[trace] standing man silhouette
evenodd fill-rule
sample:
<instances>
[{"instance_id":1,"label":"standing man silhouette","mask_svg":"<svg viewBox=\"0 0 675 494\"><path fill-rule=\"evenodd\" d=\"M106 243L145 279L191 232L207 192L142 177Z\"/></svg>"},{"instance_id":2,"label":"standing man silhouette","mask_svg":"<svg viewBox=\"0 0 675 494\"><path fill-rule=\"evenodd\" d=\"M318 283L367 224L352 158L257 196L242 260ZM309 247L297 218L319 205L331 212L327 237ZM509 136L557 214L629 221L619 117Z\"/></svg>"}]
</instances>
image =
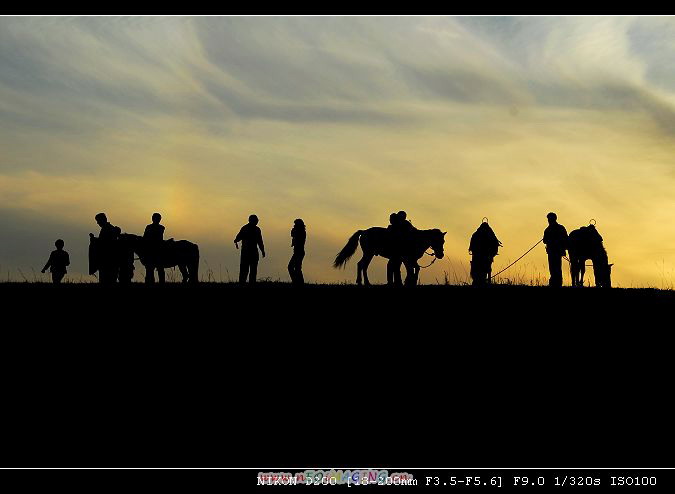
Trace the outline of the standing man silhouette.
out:
<instances>
[{"instance_id":1,"label":"standing man silhouette","mask_svg":"<svg viewBox=\"0 0 675 494\"><path fill-rule=\"evenodd\" d=\"M305 255L306 228L302 219L295 219L293 227L291 231L293 254L288 265L288 270L293 284L299 286L304 284L304 279L302 271L302 262Z\"/></svg>"},{"instance_id":2,"label":"standing man silhouette","mask_svg":"<svg viewBox=\"0 0 675 494\"><path fill-rule=\"evenodd\" d=\"M562 257L565 256L568 244L568 236L565 227L557 222L557 215L551 211L547 216L549 226L545 229L544 234L543 241L546 246L546 250L548 255L548 259L550 275L549 286L556 287L561 287L563 282L562 277Z\"/></svg>"},{"instance_id":3,"label":"standing man silhouette","mask_svg":"<svg viewBox=\"0 0 675 494\"><path fill-rule=\"evenodd\" d=\"M94 217L97 223L101 228L98 239L90 232L90 242L96 247L99 276L99 282L102 284L112 284L116 283L118 276L120 261L119 245L118 242L121 232L120 228L109 223L105 213L99 213Z\"/></svg>"},{"instance_id":4,"label":"standing man silhouette","mask_svg":"<svg viewBox=\"0 0 675 494\"><path fill-rule=\"evenodd\" d=\"M399 239L399 232L400 216L396 213L391 213L389 219L390 223L387 228L390 235L392 246L392 251L390 259L387 262L387 285L401 286L402 284L400 268L402 263L398 255L398 251L396 245Z\"/></svg>"},{"instance_id":5,"label":"standing man silhouette","mask_svg":"<svg viewBox=\"0 0 675 494\"><path fill-rule=\"evenodd\" d=\"M257 225L259 221L257 215L250 215L248 224L244 225L234 240L235 246L239 249L238 241L242 242L239 280L240 284L245 284L248 275L249 283L256 283L257 267L259 259L258 254L259 247L263 258L265 257L265 251L262 237L261 230Z\"/></svg>"},{"instance_id":6,"label":"standing man silhouette","mask_svg":"<svg viewBox=\"0 0 675 494\"><path fill-rule=\"evenodd\" d=\"M152 223L146 226L143 237L146 251L146 257L147 261L146 268L146 283L154 283L154 270L157 269L159 283L165 283L165 274L163 264L162 266L161 251L165 227L159 223L162 217L160 213L154 213L152 216Z\"/></svg>"},{"instance_id":7,"label":"standing man silhouette","mask_svg":"<svg viewBox=\"0 0 675 494\"><path fill-rule=\"evenodd\" d=\"M403 262L402 255L407 251L409 234L416 229L407 218L405 210L390 214L390 224L387 228L392 233L393 249L391 258L387 263L387 279L389 285L402 286L401 267Z\"/></svg>"}]
</instances>

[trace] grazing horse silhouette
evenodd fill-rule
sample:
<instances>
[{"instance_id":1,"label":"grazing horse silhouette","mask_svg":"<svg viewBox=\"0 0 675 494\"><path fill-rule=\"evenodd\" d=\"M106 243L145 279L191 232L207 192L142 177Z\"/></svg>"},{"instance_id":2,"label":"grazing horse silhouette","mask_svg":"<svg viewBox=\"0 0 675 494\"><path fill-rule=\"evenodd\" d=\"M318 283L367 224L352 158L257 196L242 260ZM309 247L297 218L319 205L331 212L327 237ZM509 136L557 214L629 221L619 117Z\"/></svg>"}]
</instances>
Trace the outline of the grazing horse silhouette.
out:
<instances>
[{"instance_id":1,"label":"grazing horse silhouette","mask_svg":"<svg viewBox=\"0 0 675 494\"><path fill-rule=\"evenodd\" d=\"M161 268L169 268L178 266L182 276L182 282L185 283L189 282L194 283L198 282L199 252L198 245L186 240L178 240L171 239L162 241L158 256ZM122 234L119 239L129 249L137 254L141 262L145 267L150 261L149 256L152 254L147 250L147 245L144 238L140 236L131 234ZM156 266L156 259L152 257L153 262Z\"/></svg>"},{"instance_id":2,"label":"grazing horse silhouette","mask_svg":"<svg viewBox=\"0 0 675 494\"><path fill-rule=\"evenodd\" d=\"M337 255L334 262L334 268L343 267L353 255L360 243L364 255L357 264L357 286L362 284L362 274L365 285L369 285L367 270L372 258L377 255L390 259L394 256L401 258L406 268L407 273L405 285L410 286L416 284L419 271L418 261L424 254L428 248L432 248L436 258L442 259L444 255L443 248L445 233L438 229L424 230L414 230L407 234L404 242L400 245L395 244L396 238L387 228L373 227L365 230L359 230L352 235L345 246Z\"/></svg>"},{"instance_id":3,"label":"grazing horse silhouette","mask_svg":"<svg viewBox=\"0 0 675 494\"><path fill-rule=\"evenodd\" d=\"M608 256L603 244L603 240L593 224L570 232L569 237L568 250L570 258L570 269L572 281L572 286L583 286L583 279L585 272L585 261L591 259L594 271L596 286L610 288L611 286L611 267L614 265L608 263Z\"/></svg>"}]
</instances>

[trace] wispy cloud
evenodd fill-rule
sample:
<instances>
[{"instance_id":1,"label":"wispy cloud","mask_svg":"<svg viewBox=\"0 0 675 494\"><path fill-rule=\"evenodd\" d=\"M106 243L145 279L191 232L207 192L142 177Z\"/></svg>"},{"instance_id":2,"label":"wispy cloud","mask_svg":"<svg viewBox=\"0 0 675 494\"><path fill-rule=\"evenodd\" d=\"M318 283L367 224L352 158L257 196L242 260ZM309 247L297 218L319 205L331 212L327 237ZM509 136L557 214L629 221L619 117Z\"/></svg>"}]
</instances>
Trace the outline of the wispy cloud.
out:
<instances>
[{"instance_id":1,"label":"wispy cloud","mask_svg":"<svg viewBox=\"0 0 675 494\"><path fill-rule=\"evenodd\" d=\"M484 18L1 18L0 29L0 206L10 237L0 248L0 265L39 265L36 251L18 246L40 242L39 251L48 252L55 238L72 232L66 244L85 243L96 212L104 210L127 231L140 231L153 211L161 210L173 235L203 244L211 266L221 264L236 272L237 260L230 239L252 211L260 215L271 253L261 268L261 275L284 276L288 253L288 230L294 218L303 217L308 225L308 277L317 280L351 279L352 272L332 272L329 261L355 229L386 222L390 211L405 208L418 226L446 228L450 259L466 259L466 242L482 216L489 216L505 246L502 259L515 258L540 236L546 212L554 208L569 229L596 217L621 283L657 283L656 257L675 264L671 253L675 235L662 225L675 208L670 192L675 184L675 90L669 61L675 54L674 18ZM39 239L16 226L30 220L42 233ZM626 240L626 231L639 225L640 236ZM439 262L424 276L441 278ZM533 262L544 264L543 253L534 253ZM75 268L84 271L85 263L75 257Z\"/></svg>"}]
</instances>

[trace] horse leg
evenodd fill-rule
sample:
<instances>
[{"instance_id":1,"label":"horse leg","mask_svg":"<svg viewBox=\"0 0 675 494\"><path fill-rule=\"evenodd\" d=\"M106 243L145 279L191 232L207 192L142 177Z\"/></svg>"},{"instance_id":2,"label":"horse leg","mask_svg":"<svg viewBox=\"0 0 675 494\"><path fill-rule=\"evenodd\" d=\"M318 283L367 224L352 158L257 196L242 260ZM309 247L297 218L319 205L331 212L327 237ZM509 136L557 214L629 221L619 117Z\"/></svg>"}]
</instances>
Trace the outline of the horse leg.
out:
<instances>
[{"instance_id":1,"label":"horse leg","mask_svg":"<svg viewBox=\"0 0 675 494\"><path fill-rule=\"evenodd\" d=\"M571 283L573 287L578 286L579 286L579 267L578 262L575 258L570 256L570 267Z\"/></svg>"},{"instance_id":2,"label":"horse leg","mask_svg":"<svg viewBox=\"0 0 675 494\"><path fill-rule=\"evenodd\" d=\"M584 285L585 264L585 259L580 263L579 270L579 277L578 286L583 287Z\"/></svg>"},{"instance_id":3,"label":"horse leg","mask_svg":"<svg viewBox=\"0 0 675 494\"><path fill-rule=\"evenodd\" d=\"M364 257L359 261L360 269L363 274L363 280L365 287L370 285L367 272L368 267L373 257L373 254L364 254ZM360 272L359 274L359 279L357 279L357 284L360 284Z\"/></svg>"},{"instance_id":4,"label":"horse leg","mask_svg":"<svg viewBox=\"0 0 675 494\"><path fill-rule=\"evenodd\" d=\"M579 264L577 260L573 260L570 256L570 263L571 281L572 287L579 286L579 277L580 269Z\"/></svg>"},{"instance_id":5,"label":"horse leg","mask_svg":"<svg viewBox=\"0 0 675 494\"><path fill-rule=\"evenodd\" d=\"M195 284L199 282L198 274L199 268L199 250L197 245L193 245L191 252L189 256L190 260L188 263L189 273L189 281Z\"/></svg>"},{"instance_id":6,"label":"horse leg","mask_svg":"<svg viewBox=\"0 0 675 494\"><path fill-rule=\"evenodd\" d=\"M395 259L393 263L394 264L393 269L393 275L394 285L398 286L402 286L401 273L401 269L403 262L399 259Z\"/></svg>"},{"instance_id":7,"label":"horse leg","mask_svg":"<svg viewBox=\"0 0 675 494\"><path fill-rule=\"evenodd\" d=\"M362 263L364 258L362 256L362 259L357 262L357 273L356 284L359 286L363 285L362 284Z\"/></svg>"},{"instance_id":8,"label":"horse leg","mask_svg":"<svg viewBox=\"0 0 675 494\"><path fill-rule=\"evenodd\" d=\"M145 283L150 284L154 283L155 282L154 275L154 266L150 263L149 263L144 267L146 268L146 272Z\"/></svg>"},{"instance_id":9,"label":"horse leg","mask_svg":"<svg viewBox=\"0 0 675 494\"><path fill-rule=\"evenodd\" d=\"M189 278L189 275L187 267L185 264L179 264L178 266L182 276L182 283L187 283Z\"/></svg>"},{"instance_id":10,"label":"horse leg","mask_svg":"<svg viewBox=\"0 0 675 494\"><path fill-rule=\"evenodd\" d=\"M404 262L406 270L406 276L404 284L406 286L415 286L417 282L418 273L419 268L415 265L410 262Z\"/></svg>"},{"instance_id":11,"label":"horse leg","mask_svg":"<svg viewBox=\"0 0 675 494\"><path fill-rule=\"evenodd\" d=\"M393 266L394 262L392 260L388 260L387 265L387 285L394 285L394 271Z\"/></svg>"},{"instance_id":12,"label":"horse leg","mask_svg":"<svg viewBox=\"0 0 675 494\"><path fill-rule=\"evenodd\" d=\"M199 261L197 260L193 261L188 264L189 281L192 283L198 283L198 273Z\"/></svg>"}]
</instances>

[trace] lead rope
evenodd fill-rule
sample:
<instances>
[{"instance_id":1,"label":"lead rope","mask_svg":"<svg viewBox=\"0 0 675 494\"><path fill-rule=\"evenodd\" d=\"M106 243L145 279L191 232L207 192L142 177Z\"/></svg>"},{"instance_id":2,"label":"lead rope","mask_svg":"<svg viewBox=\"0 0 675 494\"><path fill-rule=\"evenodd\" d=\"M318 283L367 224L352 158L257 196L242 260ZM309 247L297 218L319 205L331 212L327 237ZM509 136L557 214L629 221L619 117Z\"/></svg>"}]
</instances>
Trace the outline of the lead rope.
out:
<instances>
[{"instance_id":1,"label":"lead rope","mask_svg":"<svg viewBox=\"0 0 675 494\"><path fill-rule=\"evenodd\" d=\"M522 255L506 267L497 273L491 276L490 279L491 279L497 276L505 271L515 264L524 257L543 241L543 238L536 243Z\"/></svg>"},{"instance_id":2,"label":"lead rope","mask_svg":"<svg viewBox=\"0 0 675 494\"><path fill-rule=\"evenodd\" d=\"M422 269L430 267L437 259L437 257L432 253L425 252L426 255L434 256L433 260L429 264L425 266L420 266L418 263L418 267L422 268Z\"/></svg>"}]
</instances>

